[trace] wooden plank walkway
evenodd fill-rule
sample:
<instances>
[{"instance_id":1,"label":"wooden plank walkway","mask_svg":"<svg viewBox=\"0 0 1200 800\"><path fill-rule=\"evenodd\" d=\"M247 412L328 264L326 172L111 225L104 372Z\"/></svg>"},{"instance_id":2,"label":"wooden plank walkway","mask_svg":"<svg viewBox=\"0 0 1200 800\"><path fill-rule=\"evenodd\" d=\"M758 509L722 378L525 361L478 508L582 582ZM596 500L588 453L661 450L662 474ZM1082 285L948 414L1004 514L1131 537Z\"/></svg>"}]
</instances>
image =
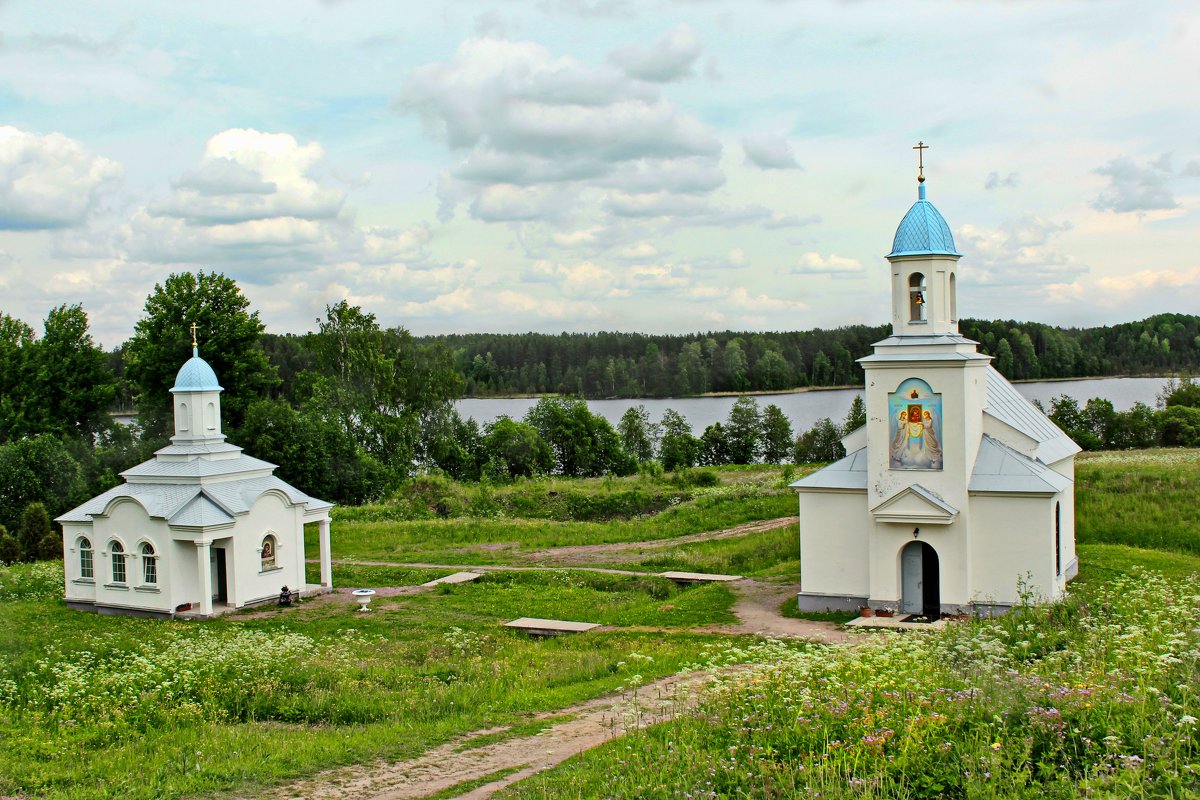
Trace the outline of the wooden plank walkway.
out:
<instances>
[{"instance_id":1,"label":"wooden plank walkway","mask_svg":"<svg viewBox=\"0 0 1200 800\"><path fill-rule=\"evenodd\" d=\"M482 576L482 572L456 572L452 574L420 584L423 587L433 587L444 584L452 585L466 583L476 580Z\"/></svg>"},{"instance_id":2,"label":"wooden plank walkway","mask_svg":"<svg viewBox=\"0 0 1200 800\"><path fill-rule=\"evenodd\" d=\"M582 622L523 617L503 624L506 627L522 630L533 635L546 636L553 636L568 633L581 633L599 627L599 624Z\"/></svg>"},{"instance_id":3,"label":"wooden plank walkway","mask_svg":"<svg viewBox=\"0 0 1200 800\"><path fill-rule=\"evenodd\" d=\"M659 577L669 579L678 583L732 582L742 580L744 576L701 573L673 571L659 573Z\"/></svg>"}]
</instances>

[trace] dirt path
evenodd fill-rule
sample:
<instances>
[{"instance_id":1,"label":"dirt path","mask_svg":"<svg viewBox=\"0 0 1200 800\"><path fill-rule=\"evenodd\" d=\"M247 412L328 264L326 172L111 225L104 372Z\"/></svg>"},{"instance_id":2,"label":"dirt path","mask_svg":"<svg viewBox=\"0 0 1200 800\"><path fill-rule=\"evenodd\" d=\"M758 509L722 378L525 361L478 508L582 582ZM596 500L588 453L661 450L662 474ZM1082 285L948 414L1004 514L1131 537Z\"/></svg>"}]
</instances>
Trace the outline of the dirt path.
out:
<instances>
[{"instance_id":1,"label":"dirt path","mask_svg":"<svg viewBox=\"0 0 1200 800\"><path fill-rule=\"evenodd\" d=\"M667 720L693 706L699 689L708 676L702 672L668 677L639 688L635 695L608 696L538 716L542 718L574 715L568 720L550 725L538 734L508 739L465 750L471 740L506 729L490 729L465 735L414 759L400 762L381 761L325 772L274 791L265 797L280 800L287 798L319 798L323 800L415 800L513 768L517 770L456 796L480 800L518 781L551 768L577 754L639 728Z\"/></svg>"},{"instance_id":2,"label":"dirt path","mask_svg":"<svg viewBox=\"0 0 1200 800\"><path fill-rule=\"evenodd\" d=\"M638 559L646 551L662 550L692 543L742 537L798 524L798 518L793 516L769 520L757 521L722 530L701 532L667 539L555 547L531 552L521 557L533 562L551 565L571 565L601 562L608 563Z\"/></svg>"}]
</instances>

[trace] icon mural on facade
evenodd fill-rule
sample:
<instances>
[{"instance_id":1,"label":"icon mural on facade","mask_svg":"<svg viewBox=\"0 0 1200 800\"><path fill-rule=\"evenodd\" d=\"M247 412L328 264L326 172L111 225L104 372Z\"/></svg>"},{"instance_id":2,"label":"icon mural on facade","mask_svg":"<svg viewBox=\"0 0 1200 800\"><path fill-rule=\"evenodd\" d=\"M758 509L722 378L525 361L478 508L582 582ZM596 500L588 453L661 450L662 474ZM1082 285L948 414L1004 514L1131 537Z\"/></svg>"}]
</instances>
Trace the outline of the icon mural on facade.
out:
<instances>
[{"instance_id":1,"label":"icon mural on facade","mask_svg":"<svg viewBox=\"0 0 1200 800\"><path fill-rule=\"evenodd\" d=\"M939 470L943 467L941 395L933 392L929 384L919 378L911 378L902 382L895 392L889 394L890 443L889 454L889 466L893 469L916 469Z\"/></svg>"}]
</instances>

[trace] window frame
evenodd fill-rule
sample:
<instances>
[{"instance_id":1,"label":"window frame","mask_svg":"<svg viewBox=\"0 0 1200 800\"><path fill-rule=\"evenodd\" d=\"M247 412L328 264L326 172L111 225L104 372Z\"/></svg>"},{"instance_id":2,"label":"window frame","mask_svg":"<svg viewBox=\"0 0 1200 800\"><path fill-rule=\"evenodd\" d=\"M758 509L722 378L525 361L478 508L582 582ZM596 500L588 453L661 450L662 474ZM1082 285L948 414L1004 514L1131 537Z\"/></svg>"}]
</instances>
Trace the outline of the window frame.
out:
<instances>
[{"instance_id":1,"label":"window frame","mask_svg":"<svg viewBox=\"0 0 1200 800\"><path fill-rule=\"evenodd\" d=\"M94 551L90 539L84 535L77 538L77 546L79 553L79 561L80 579L94 581L95 577L95 566Z\"/></svg>"},{"instance_id":2,"label":"window frame","mask_svg":"<svg viewBox=\"0 0 1200 800\"><path fill-rule=\"evenodd\" d=\"M126 560L127 554L122 543L116 540L112 540L109 545L111 580L113 584L127 585L127 567Z\"/></svg>"},{"instance_id":3,"label":"window frame","mask_svg":"<svg viewBox=\"0 0 1200 800\"><path fill-rule=\"evenodd\" d=\"M139 549L142 561L142 585L158 586L157 553L152 543L144 541Z\"/></svg>"}]
</instances>

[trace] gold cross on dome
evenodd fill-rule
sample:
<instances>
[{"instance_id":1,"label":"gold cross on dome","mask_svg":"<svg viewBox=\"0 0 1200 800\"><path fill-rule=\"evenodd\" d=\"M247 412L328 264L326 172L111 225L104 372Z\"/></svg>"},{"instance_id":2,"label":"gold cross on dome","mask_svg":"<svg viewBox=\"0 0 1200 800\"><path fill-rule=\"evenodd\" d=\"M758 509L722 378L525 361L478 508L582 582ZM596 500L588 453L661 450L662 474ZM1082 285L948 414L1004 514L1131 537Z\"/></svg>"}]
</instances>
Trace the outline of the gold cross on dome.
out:
<instances>
[{"instance_id":1,"label":"gold cross on dome","mask_svg":"<svg viewBox=\"0 0 1200 800\"><path fill-rule=\"evenodd\" d=\"M192 334L193 342L193 346L194 348L198 346L197 338L196 334L198 325L194 322L190 325Z\"/></svg>"},{"instance_id":2,"label":"gold cross on dome","mask_svg":"<svg viewBox=\"0 0 1200 800\"><path fill-rule=\"evenodd\" d=\"M918 151L919 161L919 174L918 181L921 182L925 181L923 174L923 149L929 149L929 146L924 144L923 141L919 141L918 145L911 148Z\"/></svg>"}]
</instances>

